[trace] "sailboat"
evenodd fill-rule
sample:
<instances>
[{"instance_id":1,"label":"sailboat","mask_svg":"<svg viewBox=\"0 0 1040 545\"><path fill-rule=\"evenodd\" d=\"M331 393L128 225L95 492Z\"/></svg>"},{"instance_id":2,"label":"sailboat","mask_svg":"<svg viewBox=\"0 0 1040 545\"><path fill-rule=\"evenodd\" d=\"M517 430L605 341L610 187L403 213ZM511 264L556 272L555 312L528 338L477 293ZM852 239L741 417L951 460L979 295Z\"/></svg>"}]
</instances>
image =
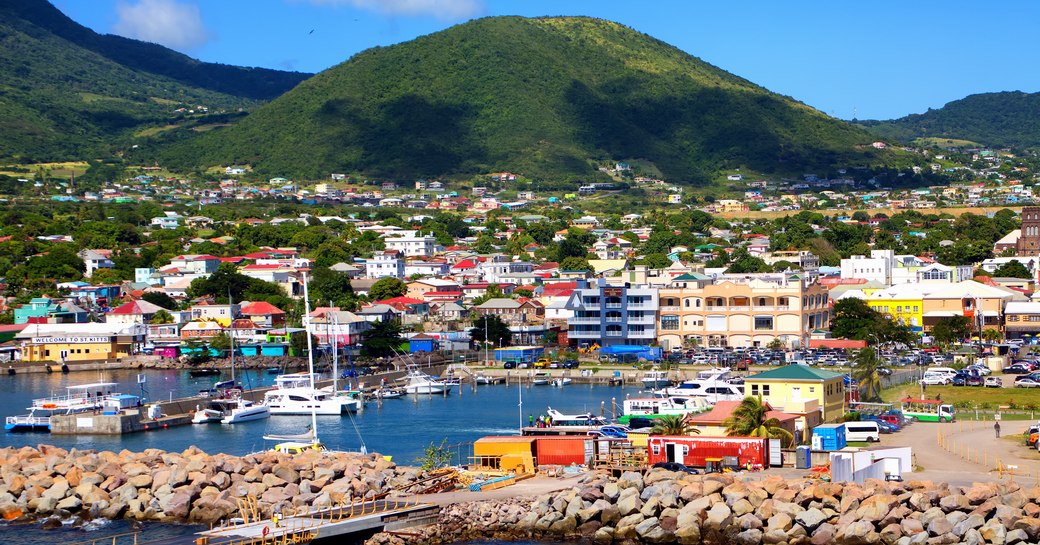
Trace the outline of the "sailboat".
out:
<instances>
[{"instance_id":1,"label":"sailboat","mask_svg":"<svg viewBox=\"0 0 1040 545\"><path fill-rule=\"evenodd\" d=\"M311 425L305 433L293 435L264 435L265 440L278 442L274 447L274 451L296 454L307 450L322 451L328 451L326 447L319 439L317 425L317 405L310 404ZM306 271L303 275L304 303L305 305L304 324L307 344L309 388L313 391L318 391L314 383L315 371L314 373L313 344L310 323L310 312L308 285ZM362 453L368 452L362 442Z\"/></svg>"}]
</instances>

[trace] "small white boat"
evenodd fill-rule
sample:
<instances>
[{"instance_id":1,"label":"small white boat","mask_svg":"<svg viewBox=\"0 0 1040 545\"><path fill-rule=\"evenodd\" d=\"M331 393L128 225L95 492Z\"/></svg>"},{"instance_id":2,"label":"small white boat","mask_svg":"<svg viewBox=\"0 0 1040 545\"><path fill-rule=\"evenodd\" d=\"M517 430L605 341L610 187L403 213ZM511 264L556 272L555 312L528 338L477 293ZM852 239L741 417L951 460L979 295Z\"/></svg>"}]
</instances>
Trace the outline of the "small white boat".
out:
<instances>
[{"instance_id":1,"label":"small white boat","mask_svg":"<svg viewBox=\"0 0 1040 545\"><path fill-rule=\"evenodd\" d=\"M479 385L490 385L499 383L504 382L504 377L495 377L479 374L474 376L474 382Z\"/></svg>"},{"instance_id":2,"label":"small white boat","mask_svg":"<svg viewBox=\"0 0 1040 545\"><path fill-rule=\"evenodd\" d=\"M230 408L224 400L213 400L204 407L197 406L192 419L192 424L220 423L223 419L226 413L230 413Z\"/></svg>"},{"instance_id":3,"label":"small white boat","mask_svg":"<svg viewBox=\"0 0 1040 545\"><path fill-rule=\"evenodd\" d=\"M562 387L572 382L572 379L568 377L560 377L552 381L552 386Z\"/></svg>"},{"instance_id":4,"label":"small white boat","mask_svg":"<svg viewBox=\"0 0 1040 545\"><path fill-rule=\"evenodd\" d=\"M574 414L563 414L548 406L547 414L551 420L551 426L600 426L608 424L607 418L593 415L592 413Z\"/></svg>"},{"instance_id":5,"label":"small white boat","mask_svg":"<svg viewBox=\"0 0 1040 545\"><path fill-rule=\"evenodd\" d=\"M262 404L257 404L240 398L229 400L229 412L225 413L221 421L222 424L234 424L244 422L269 418L271 414L270 409L266 406Z\"/></svg>"},{"instance_id":6,"label":"small white boat","mask_svg":"<svg viewBox=\"0 0 1040 545\"><path fill-rule=\"evenodd\" d=\"M671 385L671 382L666 371L656 370L645 371L641 380L641 381L645 389L654 389L666 387Z\"/></svg>"},{"instance_id":7,"label":"small white boat","mask_svg":"<svg viewBox=\"0 0 1040 545\"><path fill-rule=\"evenodd\" d=\"M417 367L410 367L406 376L402 379L405 383L400 387L408 394L445 394L449 393L453 385L448 384L422 372Z\"/></svg>"},{"instance_id":8,"label":"small white boat","mask_svg":"<svg viewBox=\"0 0 1040 545\"><path fill-rule=\"evenodd\" d=\"M534 374L531 378L531 383L534 385L549 385L552 380L552 378L550 374L546 372L539 372Z\"/></svg>"}]
</instances>

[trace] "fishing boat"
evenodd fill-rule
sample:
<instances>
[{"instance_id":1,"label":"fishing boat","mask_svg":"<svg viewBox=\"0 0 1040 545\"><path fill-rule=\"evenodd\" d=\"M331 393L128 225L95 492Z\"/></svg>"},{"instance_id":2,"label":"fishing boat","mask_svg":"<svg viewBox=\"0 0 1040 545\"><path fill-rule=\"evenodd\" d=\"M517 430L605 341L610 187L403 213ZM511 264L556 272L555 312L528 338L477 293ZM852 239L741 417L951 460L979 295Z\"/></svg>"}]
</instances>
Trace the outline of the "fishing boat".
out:
<instances>
[{"instance_id":1,"label":"fishing boat","mask_svg":"<svg viewBox=\"0 0 1040 545\"><path fill-rule=\"evenodd\" d=\"M666 371L656 370L651 370L644 373L641 379L644 388L652 390L665 387L671 385L671 382Z\"/></svg>"},{"instance_id":2,"label":"fishing boat","mask_svg":"<svg viewBox=\"0 0 1040 545\"><path fill-rule=\"evenodd\" d=\"M451 390L452 385L443 382L427 374L422 372L415 365L409 365L406 376L402 379L403 383L400 388L404 390L406 394L414 395L431 394L449 394Z\"/></svg>"},{"instance_id":3,"label":"fishing boat","mask_svg":"<svg viewBox=\"0 0 1040 545\"><path fill-rule=\"evenodd\" d=\"M195 378L199 377L212 376L218 376L223 372L217 368L194 368L189 370L189 376Z\"/></svg>"},{"instance_id":4,"label":"fishing boat","mask_svg":"<svg viewBox=\"0 0 1040 545\"><path fill-rule=\"evenodd\" d=\"M532 375L531 382L532 385L549 385L552 380L551 375L547 372L537 372Z\"/></svg>"},{"instance_id":5,"label":"fishing boat","mask_svg":"<svg viewBox=\"0 0 1040 545\"><path fill-rule=\"evenodd\" d=\"M655 393L667 397L701 397L712 403L720 401L741 401L745 395L743 386L738 384L732 384L727 381L731 379L728 369L719 369L700 373L696 379L685 381L677 386L656 390Z\"/></svg>"},{"instance_id":6,"label":"fishing boat","mask_svg":"<svg viewBox=\"0 0 1040 545\"><path fill-rule=\"evenodd\" d=\"M113 395L110 390L117 383L103 382L66 387L66 395L34 399L27 415L11 416L6 418L5 430L12 432L35 431L50 431L50 417L96 411L102 408L106 397Z\"/></svg>"},{"instance_id":7,"label":"fishing boat","mask_svg":"<svg viewBox=\"0 0 1040 545\"><path fill-rule=\"evenodd\" d=\"M278 375L282 374L282 369L279 367L270 367L266 369L266 373L272 375Z\"/></svg>"},{"instance_id":8,"label":"fishing boat","mask_svg":"<svg viewBox=\"0 0 1040 545\"><path fill-rule=\"evenodd\" d=\"M593 415L592 413L572 414L566 414L562 413L548 406L547 414L551 420L551 426L600 426L608 424L607 418Z\"/></svg>"},{"instance_id":9,"label":"fishing boat","mask_svg":"<svg viewBox=\"0 0 1040 545\"><path fill-rule=\"evenodd\" d=\"M380 388L374 392L374 396L379 399L394 399L403 397L406 393L403 389L397 388Z\"/></svg>"},{"instance_id":10,"label":"fishing boat","mask_svg":"<svg viewBox=\"0 0 1040 545\"><path fill-rule=\"evenodd\" d=\"M562 387L572 382L572 379L568 377L560 377L552 381L552 386Z\"/></svg>"},{"instance_id":11,"label":"fishing boat","mask_svg":"<svg viewBox=\"0 0 1040 545\"><path fill-rule=\"evenodd\" d=\"M231 409L228 405L227 400L217 400L209 401L205 407L197 406L192 418L192 424L220 423L224 417L226 413L229 413Z\"/></svg>"},{"instance_id":12,"label":"fishing boat","mask_svg":"<svg viewBox=\"0 0 1040 545\"><path fill-rule=\"evenodd\" d=\"M626 424L634 417L655 419L665 416L670 416L702 413L711 409L713 405L702 397L675 397L657 396L655 397L642 397L625 399L623 403L623 415L617 419L619 423Z\"/></svg>"}]
</instances>

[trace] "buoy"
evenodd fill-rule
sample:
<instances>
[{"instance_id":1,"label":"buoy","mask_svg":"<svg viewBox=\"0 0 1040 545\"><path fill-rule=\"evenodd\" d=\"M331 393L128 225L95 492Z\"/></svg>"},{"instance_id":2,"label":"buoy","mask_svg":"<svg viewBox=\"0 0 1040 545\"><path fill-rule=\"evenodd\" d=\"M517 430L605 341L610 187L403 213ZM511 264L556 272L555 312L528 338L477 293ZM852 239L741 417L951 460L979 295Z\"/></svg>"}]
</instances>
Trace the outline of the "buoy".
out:
<instances>
[{"instance_id":1,"label":"buoy","mask_svg":"<svg viewBox=\"0 0 1040 545\"><path fill-rule=\"evenodd\" d=\"M9 366L8 370L8 374L11 375L15 375L16 373L15 369L14 368Z\"/></svg>"},{"instance_id":2,"label":"buoy","mask_svg":"<svg viewBox=\"0 0 1040 545\"><path fill-rule=\"evenodd\" d=\"M69 373L69 368L67 364L62 364L62 368L61 366L62 373Z\"/></svg>"},{"instance_id":3,"label":"buoy","mask_svg":"<svg viewBox=\"0 0 1040 545\"><path fill-rule=\"evenodd\" d=\"M163 429L167 429L168 427L168 425L167 424L163 424Z\"/></svg>"},{"instance_id":4,"label":"buoy","mask_svg":"<svg viewBox=\"0 0 1040 545\"><path fill-rule=\"evenodd\" d=\"M269 527L267 526L265 526L262 530L262 536L265 537L269 535L270 531Z\"/></svg>"}]
</instances>

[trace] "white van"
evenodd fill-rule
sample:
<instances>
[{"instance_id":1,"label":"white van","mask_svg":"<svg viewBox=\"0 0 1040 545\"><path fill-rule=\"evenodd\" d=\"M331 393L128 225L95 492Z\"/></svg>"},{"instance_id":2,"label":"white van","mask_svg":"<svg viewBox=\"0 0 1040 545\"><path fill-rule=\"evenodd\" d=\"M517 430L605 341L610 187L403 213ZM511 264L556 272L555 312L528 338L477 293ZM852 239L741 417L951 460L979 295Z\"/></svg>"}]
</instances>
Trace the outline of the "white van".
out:
<instances>
[{"instance_id":1,"label":"white van","mask_svg":"<svg viewBox=\"0 0 1040 545\"><path fill-rule=\"evenodd\" d=\"M957 371L955 369L947 367L930 367L925 370L925 375L932 374L936 374L947 375L951 377L957 375Z\"/></svg>"},{"instance_id":2,"label":"white van","mask_svg":"<svg viewBox=\"0 0 1040 545\"><path fill-rule=\"evenodd\" d=\"M877 442L880 440L880 428L877 422L867 421L861 421L857 422L845 422L846 434L846 441Z\"/></svg>"}]
</instances>

